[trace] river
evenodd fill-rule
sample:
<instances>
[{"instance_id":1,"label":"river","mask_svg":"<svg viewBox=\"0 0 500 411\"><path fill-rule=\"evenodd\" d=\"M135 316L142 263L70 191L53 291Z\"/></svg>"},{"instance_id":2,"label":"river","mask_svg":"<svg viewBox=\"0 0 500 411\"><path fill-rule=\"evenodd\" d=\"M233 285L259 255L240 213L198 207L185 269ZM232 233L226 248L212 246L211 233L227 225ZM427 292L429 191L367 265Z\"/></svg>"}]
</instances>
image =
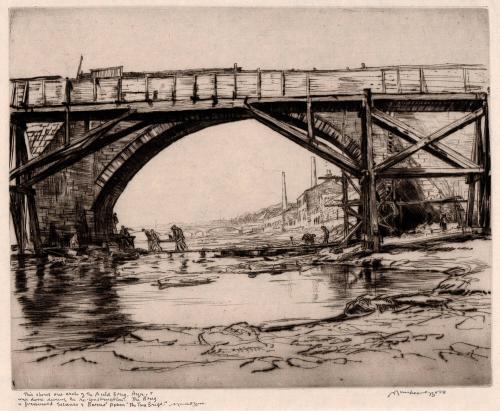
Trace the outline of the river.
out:
<instances>
[{"instance_id":1,"label":"river","mask_svg":"<svg viewBox=\"0 0 500 411\"><path fill-rule=\"evenodd\" d=\"M219 258L210 253L203 259L198 253L172 254L143 255L137 260L118 263L108 258L57 265L53 265L45 259L12 259L12 314L16 348L21 349L44 345L67 349L109 341L141 327L149 326L210 327L244 322L261 327L306 322L334 316L342 312L347 302L365 294L377 295L431 289L443 278L442 273L423 271L409 276L407 271L373 271L347 265L312 264L312 255L265 258ZM248 236L218 234L209 238L193 238L189 245L193 248L213 245L244 244L249 242ZM196 285L162 288L158 283L159 278L170 282L180 277L192 279ZM144 240L138 232L136 246L145 246ZM272 237L276 243L284 241L282 235ZM166 243L165 247L171 250L172 244Z\"/></svg>"}]
</instances>

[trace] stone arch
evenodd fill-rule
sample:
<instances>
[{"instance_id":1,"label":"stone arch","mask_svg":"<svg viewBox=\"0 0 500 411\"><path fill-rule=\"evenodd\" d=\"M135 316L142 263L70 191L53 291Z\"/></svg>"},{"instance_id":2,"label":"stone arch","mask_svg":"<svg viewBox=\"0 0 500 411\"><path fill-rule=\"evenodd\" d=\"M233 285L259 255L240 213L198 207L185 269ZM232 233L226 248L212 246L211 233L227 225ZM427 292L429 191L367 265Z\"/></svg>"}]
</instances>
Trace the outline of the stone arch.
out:
<instances>
[{"instance_id":1,"label":"stone arch","mask_svg":"<svg viewBox=\"0 0 500 411\"><path fill-rule=\"evenodd\" d=\"M209 127L229 122L241 120L248 117L225 117L211 120L189 120L157 124L150 126L124 147L114 159L109 162L96 179L95 183L99 188L93 205L95 237L97 241L106 241L113 232L113 209L118 199L138 171L160 152L182 138L188 135Z\"/></svg>"}]
</instances>

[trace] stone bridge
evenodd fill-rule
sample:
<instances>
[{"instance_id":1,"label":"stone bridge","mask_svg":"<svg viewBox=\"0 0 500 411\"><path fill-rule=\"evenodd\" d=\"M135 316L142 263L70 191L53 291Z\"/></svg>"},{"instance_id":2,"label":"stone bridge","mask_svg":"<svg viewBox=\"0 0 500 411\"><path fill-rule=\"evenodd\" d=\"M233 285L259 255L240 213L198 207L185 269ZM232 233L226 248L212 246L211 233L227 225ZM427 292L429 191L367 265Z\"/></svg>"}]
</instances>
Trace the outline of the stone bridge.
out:
<instances>
[{"instance_id":1,"label":"stone bridge","mask_svg":"<svg viewBox=\"0 0 500 411\"><path fill-rule=\"evenodd\" d=\"M388 195L400 206L414 198L395 197L399 186L406 181L414 181L420 196L427 202L462 193L468 225L489 229L490 177L488 110L488 72L483 66L457 65L383 67L350 70L310 71L244 70L235 68L133 73L124 73L121 67L94 70L75 79L56 77L41 77L11 80L10 187L10 210L20 250L32 247L37 250L47 244L51 228L68 237L77 231L82 242L97 243L111 239L113 231L113 207L128 183L141 168L158 153L185 136L208 127L252 118L338 167L343 175L344 196L342 205L346 242L355 234L364 240L366 247L377 250L384 220L378 211ZM348 185L360 194L355 198L347 198ZM458 183L450 189L452 179Z\"/></svg>"}]
</instances>

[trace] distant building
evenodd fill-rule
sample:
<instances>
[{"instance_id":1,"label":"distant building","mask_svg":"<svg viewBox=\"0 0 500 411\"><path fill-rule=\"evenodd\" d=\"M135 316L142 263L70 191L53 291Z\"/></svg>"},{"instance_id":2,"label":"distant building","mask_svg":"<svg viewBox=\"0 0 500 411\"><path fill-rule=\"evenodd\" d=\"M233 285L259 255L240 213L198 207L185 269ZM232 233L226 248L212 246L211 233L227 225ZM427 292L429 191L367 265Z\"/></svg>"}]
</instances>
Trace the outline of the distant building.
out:
<instances>
[{"instance_id":1,"label":"distant building","mask_svg":"<svg viewBox=\"0 0 500 411\"><path fill-rule=\"evenodd\" d=\"M328 179L313 187L304 191L297 199L297 225L301 227L307 227L328 224L335 224L337 219L342 217L343 213L338 214L342 209L340 204L342 200L342 185L339 179Z\"/></svg>"}]
</instances>

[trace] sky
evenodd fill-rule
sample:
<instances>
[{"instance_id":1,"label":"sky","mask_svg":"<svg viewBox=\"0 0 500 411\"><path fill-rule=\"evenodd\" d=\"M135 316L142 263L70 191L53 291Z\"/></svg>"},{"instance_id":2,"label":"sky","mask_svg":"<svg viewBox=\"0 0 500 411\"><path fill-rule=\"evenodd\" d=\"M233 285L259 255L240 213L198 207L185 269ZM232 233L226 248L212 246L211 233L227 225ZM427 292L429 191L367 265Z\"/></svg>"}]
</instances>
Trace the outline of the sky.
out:
<instances>
[{"instance_id":1,"label":"sky","mask_svg":"<svg viewBox=\"0 0 500 411\"><path fill-rule=\"evenodd\" d=\"M231 67L236 63L246 69L312 69L332 69L349 67L410 64L468 63L488 65L488 15L485 9L391 9L281 8L143 8L49 9L11 9L10 42L10 77L49 75L75 76L80 55L84 56L83 69L122 65L125 71L135 71L214 67ZM289 199L293 201L310 183L310 153L254 121L245 121L212 127L186 137L160 153L136 175L118 201L116 210L124 223L132 226L173 221L195 221L232 216L280 202L281 196L281 171L286 171ZM318 159L318 175L325 173L325 161Z\"/></svg>"}]
</instances>

